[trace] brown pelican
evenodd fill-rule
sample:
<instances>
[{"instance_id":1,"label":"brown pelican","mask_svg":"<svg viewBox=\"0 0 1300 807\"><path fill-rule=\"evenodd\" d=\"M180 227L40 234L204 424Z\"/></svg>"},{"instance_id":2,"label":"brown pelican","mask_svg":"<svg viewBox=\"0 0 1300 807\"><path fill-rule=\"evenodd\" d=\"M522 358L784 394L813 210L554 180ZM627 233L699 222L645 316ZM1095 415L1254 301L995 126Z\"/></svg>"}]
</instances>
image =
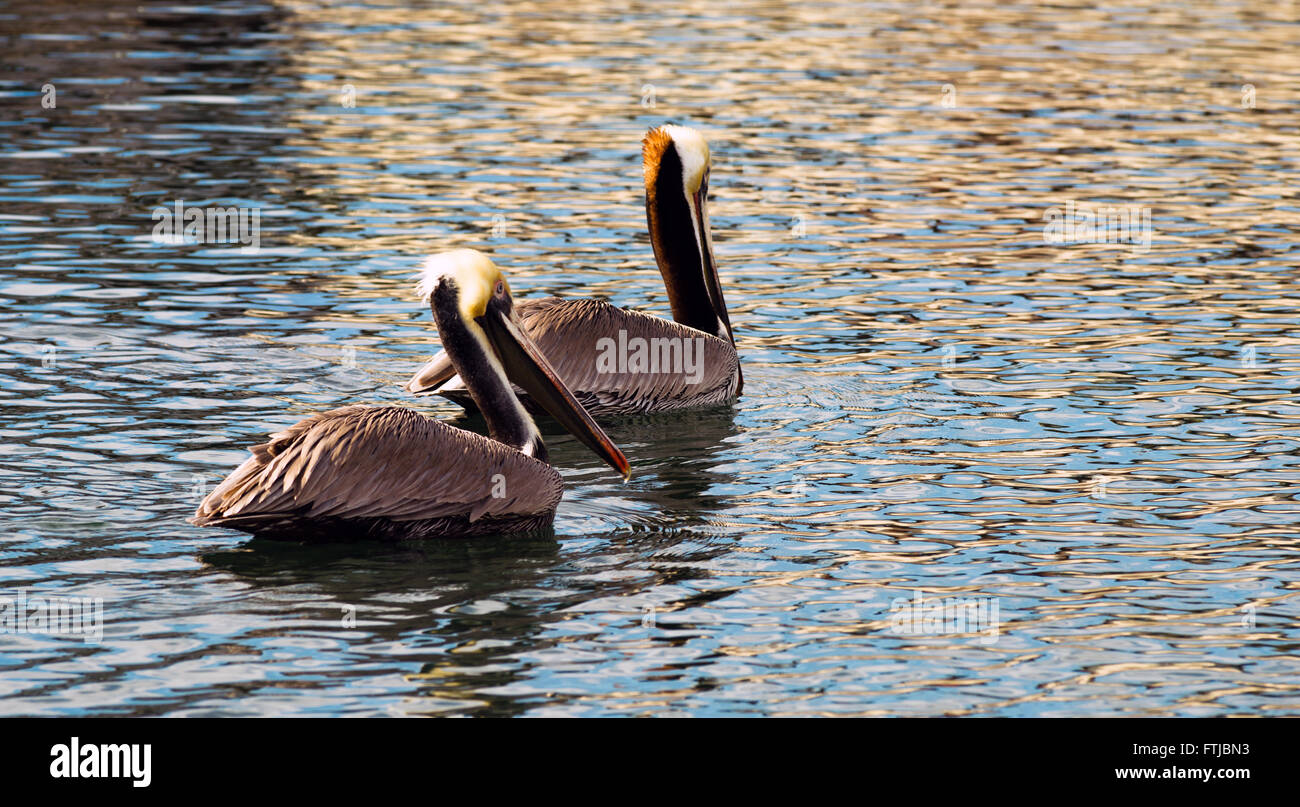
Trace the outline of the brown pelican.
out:
<instances>
[{"instance_id":1,"label":"brown pelican","mask_svg":"<svg viewBox=\"0 0 1300 807\"><path fill-rule=\"evenodd\" d=\"M706 202L711 161L707 140L693 128L667 125L650 130L642 142L647 217L653 250L669 296L674 322L593 299L540 298L521 302L518 309L523 328L544 353L583 406L594 415L667 411L728 403L741 393L743 378L712 249ZM469 409L473 399L445 351L431 359L406 385L411 393L442 395ZM538 412L533 399L520 394L525 407Z\"/></svg>"},{"instance_id":2,"label":"brown pelican","mask_svg":"<svg viewBox=\"0 0 1300 807\"><path fill-rule=\"evenodd\" d=\"M447 356L486 420L491 438L456 428L402 407L349 406L307 418L251 449L252 456L205 498L191 522L226 527L265 537L295 540L352 538L393 539L530 531L550 524L562 493L561 475L546 462L547 452L537 428L512 391L512 380L597 454L626 477L630 470L626 459L578 402L522 328L504 276L484 254L471 250L459 250L432 257L424 268L419 291L429 302Z\"/></svg>"}]
</instances>

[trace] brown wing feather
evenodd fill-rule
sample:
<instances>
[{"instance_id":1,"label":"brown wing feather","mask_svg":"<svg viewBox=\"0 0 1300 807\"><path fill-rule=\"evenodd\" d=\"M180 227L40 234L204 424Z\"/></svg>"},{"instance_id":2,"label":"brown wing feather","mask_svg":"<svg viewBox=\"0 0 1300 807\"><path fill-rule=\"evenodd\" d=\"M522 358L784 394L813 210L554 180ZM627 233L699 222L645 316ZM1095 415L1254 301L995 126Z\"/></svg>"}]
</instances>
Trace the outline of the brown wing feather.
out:
<instances>
[{"instance_id":1,"label":"brown wing feather","mask_svg":"<svg viewBox=\"0 0 1300 807\"><path fill-rule=\"evenodd\" d=\"M516 305L525 330L581 403L593 414L620 412L650 412L726 403L734 398L738 380L739 359L729 342L669 320L590 299L532 298ZM600 373L597 362L600 339L618 340L620 330L625 331L628 338L690 340L704 349L698 379L684 372ZM407 388L414 392L436 391L458 400L467 398L460 378L453 378L435 389L418 384L418 379L442 376L436 368L445 363L440 353L420 370Z\"/></svg>"},{"instance_id":2,"label":"brown wing feather","mask_svg":"<svg viewBox=\"0 0 1300 807\"><path fill-rule=\"evenodd\" d=\"M639 411L679 408L685 404L723 403L734 396L739 360L730 343L673 321L591 299L542 298L520 312L524 326L567 384L603 406L634 407ZM627 341L638 338L646 340L667 339L680 346L688 339L698 363L695 374L685 373L685 367L660 367L658 372L602 372L598 363L603 338L618 344L620 330L626 333Z\"/></svg>"},{"instance_id":3,"label":"brown wing feather","mask_svg":"<svg viewBox=\"0 0 1300 807\"><path fill-rule=\"evenodd\" d=\"M312 519L386 518L395 521L412 521L464 515L469 517L529 515L553 511L562 496L561 476L550 466L491 439L444 424L406 408L350 406L309 417L251 449L252 456L205 498L192 520L195 524L219 524L224 520L287 516Z\"/></svg>"}]
</instances>

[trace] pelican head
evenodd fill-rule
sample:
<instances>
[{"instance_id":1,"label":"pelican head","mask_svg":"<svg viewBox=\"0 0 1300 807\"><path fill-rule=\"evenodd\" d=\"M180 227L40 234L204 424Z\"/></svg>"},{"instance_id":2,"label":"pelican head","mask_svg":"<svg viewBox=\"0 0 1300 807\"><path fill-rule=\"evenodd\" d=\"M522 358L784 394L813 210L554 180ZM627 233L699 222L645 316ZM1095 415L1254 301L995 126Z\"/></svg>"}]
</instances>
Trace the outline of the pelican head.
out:
<instances>
[{"instance_id":1,"label":"pelican head","mask_svg":"<svg viewBox=\"0 0 1300 807\"><path fill-rule=\"evenodd\" d=\"M647 214L652 245L667 288L675 321L735 343L713 253L707 206L708 183L711 166L710 148L702 134L693 128L669 124L651 129L643 140L643 161Z\"/></svg>"},{"instance_id":2,"label":"pelican head","mask_svg":"<svg viewBox=\"0 0 1300 807\"><path fill-rule=\"evenodd\" d=\"M487 255L474 249L458 249L437 254L427 258L422 267L416 291L424 302L432 304L434 295L439 287L445 284L453 290L461 316L469 321L485 316L489 304L497 293L497 284L501 284L501 296L510 301L509 288L503 274Z\"/></svg>"},{"instance_id":3,"label":"pelican head","mask_svg":"<svg viewBox=\"0 0 1300 807\"><path fill-rule=\"evenodd\" d=\"M667 150L671 147L675 153L680 167L681 187L692 196L706 183L711 165L711 155L707 141L699 131L690 127L667 124L649 131L643 141L643 167L647 188L655 182Z\"/></svg>"},{"instance_id":4,"label":"pelican head","mask_svg":"<svg viewBox=\"0 0 1300 807\"><path fill-rule=\"evenodd\" d=\"M567 388L519 322L505 276L486 255L475 250L462 249L431 256L423 266L417 291L430 305L443 346L451 361L450 371L459 374L488 423L490 436L542 461L547 456L538 430L512 390L511 381L525 390L565 428L626 478L630 472L628 461Z\"/></svg>"}]
</instances>

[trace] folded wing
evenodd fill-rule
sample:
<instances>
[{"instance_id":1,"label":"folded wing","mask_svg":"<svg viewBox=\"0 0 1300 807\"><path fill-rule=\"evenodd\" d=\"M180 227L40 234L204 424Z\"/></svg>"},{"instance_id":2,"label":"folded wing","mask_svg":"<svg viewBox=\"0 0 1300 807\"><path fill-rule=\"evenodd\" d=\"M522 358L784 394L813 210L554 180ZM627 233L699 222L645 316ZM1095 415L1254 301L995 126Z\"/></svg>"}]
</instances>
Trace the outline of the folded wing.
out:
<instances>
[{"instance_id":1,"label":"folded wing","mask_svg":"<svg viewBox=\"0 0 1300 807\"><path fill-rule=\"evenodd\" d=\"M359 519L382 517L396 522L467 516L472 522L482 517L525 515L554 510L562 495L560 475L548 465L483 436L452 427L405 408L352 406L315 415L271 436L269 441L251 448L252 456L205 498L191 522L199 525L271 520L287 517Z\"/></svg>"}]
</instances>

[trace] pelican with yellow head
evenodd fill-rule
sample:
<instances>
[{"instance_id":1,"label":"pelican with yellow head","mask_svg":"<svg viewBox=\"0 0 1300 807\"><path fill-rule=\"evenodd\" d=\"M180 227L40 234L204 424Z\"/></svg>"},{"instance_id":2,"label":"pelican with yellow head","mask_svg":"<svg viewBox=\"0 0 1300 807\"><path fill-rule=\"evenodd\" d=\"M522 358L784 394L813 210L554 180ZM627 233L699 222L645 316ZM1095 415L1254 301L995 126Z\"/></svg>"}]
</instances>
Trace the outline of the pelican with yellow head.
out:
<instances>
[{"instance_id":1,"label":"pelican with yellow head","mask_svg":"<svg viewBox=\"0 0 1300 807\"><path fill-rule=\"evenodd\" d=\"M505 277L487 256L472 250L459 250L430 257L423 269L418 291L430 306L446 356L488 424L488 437L451 426L404 407L349 406L307 418L251 448L252 455L203 500L191 522L201 526L221 526L268 538L305 541L353 539L411 539L533 531L550 525L563 491L560 473L550 466L540 432L514 392L512 382L626 479L630 471L626 458L588 414L523 327Z\"/></svg>"}]
</instances>

